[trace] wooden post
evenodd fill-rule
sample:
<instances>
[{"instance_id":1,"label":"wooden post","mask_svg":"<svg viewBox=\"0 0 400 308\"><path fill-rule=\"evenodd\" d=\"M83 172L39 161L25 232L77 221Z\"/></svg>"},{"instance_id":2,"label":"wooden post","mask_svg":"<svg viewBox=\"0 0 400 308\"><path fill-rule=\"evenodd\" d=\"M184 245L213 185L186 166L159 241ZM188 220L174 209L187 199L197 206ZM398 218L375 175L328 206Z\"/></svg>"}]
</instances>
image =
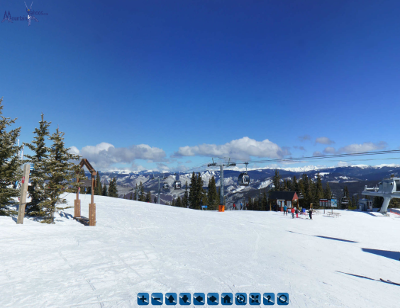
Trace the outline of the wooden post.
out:
<instances>
[{"instance_id":1,"label":"wooden post","mask_svg":"<svg viewBox=\"0 0 400 308\"><path fill-rule=\"evenodd\" d=\"M95 226L96 224L96 205L94 202L94 183L95 181L94 176L96 175L95 171L94 173L91 173L91 187L92 185L91 194L91 202L89 205L89 226Z\"/></svg>"},{"instance_id":2,"label":"wooden post","mask_svg":"<svg viewBox=\"0 0 400 308\"><path fill-rule=\"evenodd\" d=\"M95 203L91 203L90 205L89 203L89 226L96 226L96 205Z\"/></svg>"},{"instance_id":3,"label":"wooden post","mask_svg":"<svg viewBox=\"0 0 400 308\"><path fill-rule=\"evenodd\" d=\"M78 186L76 196L76 200L74 200L74 217L81 217L81 203L79 197L80 188L79 185L79 173L77 173L77 182Z\"/></svg>"},{"instance_id":4,"label":"wooden post","mask_svg":"<svg viewBox=\"0 0 400 308\"><path fill-rule=\"evenodd\" d=\"M20 200L18 214L17 224L23 224L24 214L25 214L26 200L28 187L29 181L30 169L30 165L25 163L24 167L22 180Z\"/></svg>"}]
</instances>

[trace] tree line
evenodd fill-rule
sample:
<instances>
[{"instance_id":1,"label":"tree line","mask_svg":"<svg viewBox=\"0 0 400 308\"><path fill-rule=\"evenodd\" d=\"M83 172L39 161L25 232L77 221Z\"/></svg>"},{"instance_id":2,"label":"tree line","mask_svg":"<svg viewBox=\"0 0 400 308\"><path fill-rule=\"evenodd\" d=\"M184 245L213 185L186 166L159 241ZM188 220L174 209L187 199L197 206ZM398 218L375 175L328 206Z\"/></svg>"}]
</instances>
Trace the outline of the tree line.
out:
<instances>
[{"instance_id":1,"label":"tree line","mask_svg":"<svg viewBox=\"0 0 400 308\"><path fill-rule=\"evenodd\" d=\"M102 184L101 183L101 177L100 172L97 172L96 181L96 185L94 189L94 195L108 196L111 197L118 197L117 181L115 177L110 180L108 188L106 183ZM91 194L91 187L81 187L81 193L86 194ZM86 178L85 174L79 179Z\"/></svg>"},{"instance_id":2,"label":"tree line","mask_svg":"<svg viewBox=\"0 0 400 308\"><path fill-rule=\"evenodd\" d=\"M220 202L220 194L219 189L217 190L215 178L213 175L209 181L207 189L206 191L203 187L204 183L200 173L195 174L195 172L193 172L191 177L190 184L186 183L185 188L185 192L182 198L179 195L176 199L174 198L171 203L172 206L183 207L195 209L201 209L202 206L207 206L207 210L216 210Z\"/></svg>"}]
</instances>

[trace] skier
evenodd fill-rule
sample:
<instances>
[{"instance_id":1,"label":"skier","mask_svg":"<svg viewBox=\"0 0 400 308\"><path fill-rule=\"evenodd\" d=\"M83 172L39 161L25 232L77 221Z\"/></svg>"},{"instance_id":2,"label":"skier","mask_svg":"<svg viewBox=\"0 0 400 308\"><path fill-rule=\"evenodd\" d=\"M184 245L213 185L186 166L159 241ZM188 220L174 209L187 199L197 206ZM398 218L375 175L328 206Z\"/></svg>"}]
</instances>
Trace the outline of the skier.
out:
<instances>
[{"instance_id":1,"label":"skier","mask_svg":"<svg viewBox=\"0 0 400 308\"><path fill-rule=\"evenodd\" d=\"M291 209L292 217L294 220L294 216L295 212L294 208Z\"/></svg>"},{"instance_id":2,"label":"skier","mask_svg":"<svg viewBox=\"0 0 400 308\"><path fill-rule=\"evenodd\" d=\"M295 207L296 218L298 218L299 210L298 211L297 207Z\"/></svg>"},{"instance_id":3,"label":"skier","mask_svg":"<svg viewBox=\"0 0 400 308\"><path fill-rule=\"evenodd\" d=\"M234 202L233 207L233 209L236 210L236 206Z\"/></svg>"},{"instance_id":4,"label":"skier","mask_svg":"<svg viewBox=\"0 0 400 308\"><path fill-rule=\"evenodd\" d=\"M244 203L240 202L240 210L243 210L243 204Z\"/></svg>"},{"instance_id":5,"label":"skier","mask_svg":"<svg viewBox=\"0 0 400 308\"><path fill-rule=\"evenodd\" d=\"M287 207L285 204L284 209L284 215L287 215Z\"/></svg>"},{"instance_id":6,"label":"skier","mask_svg":"<svg viewBox=\"0 0 400 308\"><path fill-rule=\"evenodd\" d=\"M312 221L312 208L310 208L309 212L308 210L309 216L309 217Z\"/></svg>"}]
</instances>

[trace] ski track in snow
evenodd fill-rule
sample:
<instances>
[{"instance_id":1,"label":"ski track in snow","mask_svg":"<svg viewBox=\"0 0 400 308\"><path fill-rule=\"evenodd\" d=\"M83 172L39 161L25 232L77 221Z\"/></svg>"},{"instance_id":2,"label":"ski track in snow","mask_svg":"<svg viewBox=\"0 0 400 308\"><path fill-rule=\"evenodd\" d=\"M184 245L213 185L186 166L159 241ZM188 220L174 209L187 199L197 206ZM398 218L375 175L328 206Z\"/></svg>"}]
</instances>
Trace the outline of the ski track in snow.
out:
<instances>
[{"instance_id":1,"label":"ski track in snow","mask_svg":"<svg viewBox=\"0 0 400 308\"><path fill-rule=\"evenodd\" d=\"M400 300L400 287L379 281L380 278L400 283L399 261L392 258L398 251L398 234L400 230L400 220L393 217L375 217L367 214L354 212L343 212L339 218L333 219L320 214L314 216L312 221L308 219L294 219L279 212L229 211L222 213L210 211L198 211L120 199L96 196L97 212L97 227L85 227L72 219L73 209L66 209L64 214L57 216L55 225L45 225L25 218L24 225L18 225L9 217L0 217L0 286L1 290L0 307L137 307L137 293L226 292L290 293L290 307L397 307ZM82 215L88 216L88 200L82 195ZM74 196L69 194L66 199L72 206ZM362 279L363 275L375 280Z\"/></svg>"}]
</instances>

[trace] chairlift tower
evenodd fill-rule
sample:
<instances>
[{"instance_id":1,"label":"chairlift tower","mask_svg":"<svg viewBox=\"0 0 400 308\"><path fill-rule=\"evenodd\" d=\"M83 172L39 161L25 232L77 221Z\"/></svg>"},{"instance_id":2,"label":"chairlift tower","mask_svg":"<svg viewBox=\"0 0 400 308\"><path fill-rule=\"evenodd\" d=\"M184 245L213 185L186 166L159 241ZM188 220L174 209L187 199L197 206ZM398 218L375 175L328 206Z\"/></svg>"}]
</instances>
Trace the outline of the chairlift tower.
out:
<instances>
[{"instance_id":1,"label":"chairlift tower","mask_svg":"<svg viewBox=\"0 0 400 308\"><path fill-rule=\"evenodd\" d=\"M366 184L364 190L361 194L367 196L374 196L383 197L384 199L382 206L379 213L385 214L387 213L387 209L391 199L394 198L400 198L400 177L390 177L392 178L382 180L382 182L378 183L378 187L368 188Z\"/></svg>"},{"instance_id":2,"label":"chairlift tower","mask_svg":"<svg viewBox=\"0 0 400 308\"><path fill-rule=\"evenodd\" d=\"M160 192L161 190L160 181L161 177L164 181L165 177L163 176L159 176L155 177L153 173L153 178L157 178L158 180L158 193L157 200L157 204L160 204Z\"/></svg>"},{"instance_id":3,"label":"chairlift tower","mask_svg":"<svg viewBox=\"0 0 400 308\"><path fill-rule=\"evenodd\" d=\"M224 167L227 167L236 166L236 163L231 163L229 158L228 163L216 164L213 159L213 163L207 165L209 166L207 167L218 166L220 167L220 205L224 205L225 207L224 200Z\"/></svg>"}]
</instances>

